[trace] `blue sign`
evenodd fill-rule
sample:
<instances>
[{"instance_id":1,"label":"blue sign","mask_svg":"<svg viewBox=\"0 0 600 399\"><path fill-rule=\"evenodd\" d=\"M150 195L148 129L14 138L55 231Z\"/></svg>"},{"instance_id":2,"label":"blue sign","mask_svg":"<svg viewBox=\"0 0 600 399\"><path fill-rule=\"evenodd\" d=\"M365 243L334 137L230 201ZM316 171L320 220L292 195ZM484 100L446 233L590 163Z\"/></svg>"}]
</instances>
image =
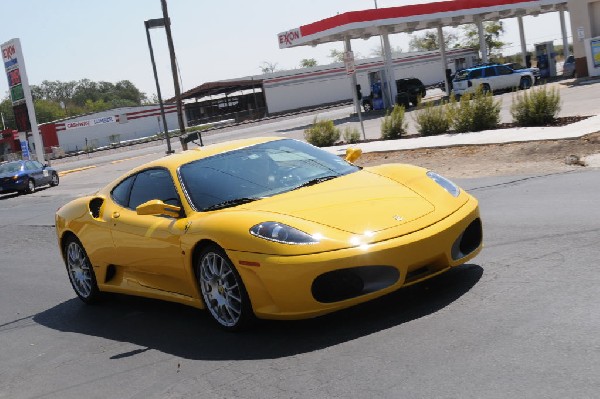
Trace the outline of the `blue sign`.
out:
<instances>
[{"instance_id":1,"label":"blue sign","mask_svg":"<svg viewBox=\"0 0 600 399\"><path fill-rule=\"evenodd\" d=\"M24 160L29 160L30 158L30 153L29 149L28 142L24 140L21 140L20 143L21 144L22 158Z\"/></svg>"}]
</instances>

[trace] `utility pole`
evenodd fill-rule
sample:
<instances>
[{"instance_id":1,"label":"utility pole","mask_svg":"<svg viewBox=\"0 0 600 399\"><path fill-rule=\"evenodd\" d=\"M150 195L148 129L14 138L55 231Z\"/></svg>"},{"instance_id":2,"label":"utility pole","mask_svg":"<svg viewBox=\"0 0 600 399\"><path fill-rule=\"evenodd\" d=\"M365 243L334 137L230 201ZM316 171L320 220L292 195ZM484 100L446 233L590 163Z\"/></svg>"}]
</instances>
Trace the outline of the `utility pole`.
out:
<instances>
[{"instance_id":1,"label":"utility pole","mask_svg":"<svg viewBox=\"0 0 600 399\"><path fill-rule=\"evenodd\" d=\"M177 105L177 110L180 133L180 136L185 133L185 126L183 118L183 110L177 68L176 60L170 25L170 21L168 14L167 4L166 0L161 0L164 22L165 20L165 27L171 62L171 67L173 76L174 84L175 94Z\"/></svg>"}]
</instances>

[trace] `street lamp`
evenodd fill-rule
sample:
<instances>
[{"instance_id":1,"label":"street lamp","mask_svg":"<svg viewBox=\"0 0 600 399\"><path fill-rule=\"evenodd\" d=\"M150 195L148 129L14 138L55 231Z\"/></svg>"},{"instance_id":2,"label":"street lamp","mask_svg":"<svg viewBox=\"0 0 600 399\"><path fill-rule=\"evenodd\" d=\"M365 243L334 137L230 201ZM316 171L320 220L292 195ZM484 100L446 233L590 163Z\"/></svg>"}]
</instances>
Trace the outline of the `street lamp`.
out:
<instances>
[{"instance_id":1,"label":"street lamp","mask_svg":"<svg viewBox=\"0 0 600 399\"><path fill-rule=\"evenodd\" d=\"M160 109L167 145L167 154L171 154L175 152L171 148L170 139L166 120L165 115L164 106L161 94L157 71L149 30L154 28L165 27L165 18L160 18L158 19L152 19L144 21L145 25L147 38L150 55L156 84L158 100L159 100Z\"/></svg>"}]
</instances>

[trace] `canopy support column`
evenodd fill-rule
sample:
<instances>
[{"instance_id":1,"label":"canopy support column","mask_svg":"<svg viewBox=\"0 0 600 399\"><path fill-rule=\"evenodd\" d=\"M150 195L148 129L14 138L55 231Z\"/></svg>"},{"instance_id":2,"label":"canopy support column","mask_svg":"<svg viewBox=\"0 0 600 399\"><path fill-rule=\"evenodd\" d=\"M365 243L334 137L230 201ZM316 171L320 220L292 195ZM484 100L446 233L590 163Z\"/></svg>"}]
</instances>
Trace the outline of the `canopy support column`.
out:
<instances>
[{"instance_id":1,"label":"canopy support column","mask_svg":"<svg viewBox=\"0 0 600 399\"><path fill-rule=\"evenodd\" d=\"M445 85L445 90L447 95L450 95L450 88L447 76L446 70L448 66L447 61L444 36L443 30L441 25L437 27L439 49L440 49L442 69Z\"/></svg>"},{"instance_id":2,"label":"canopy support column","mask_svg":"<svg viewBox=\"0 0 600 399\"><path fill-rule=\"evenodd\" d=\"M484 31L483 22L482 20L478 20L476 23L477 29L478 27L478 32L482 62L483 63L487 63L488 61L488 53L486 44Z\"/></svg>"},{"instance_id":3,"label":"canopy support column","mask_svg":"<svg viewBox=\"0 0 600 399\"><path fill-rule=\"evenodd\" d=\"M563 55L565 60L569 57L570 53L569 48L568 39L565 20L565 11L563 7L559 12L562 36L563 46Z\"/></svg>"},{"instance_id":4,"label":"canopy support column","mask_svg":"<svg viewBox=\"0 0 600 399\"><path fill-rule=\"evenodd\" d=\"M357 113L361 127L362 134L364 139L366 140L366 135L362 118L361 110L361 106L360 102L358 98L357 87L357 83L356 72L350 74L351 88L351 92L353 97L353 101L356 113ZM351 48L350 38L346 35L344 38L344 49L346 53L352 51Z\"/></svg>"},{"instance_id":5,"label":"canopy support column","mask_svg":"<svg viewBox=\"0 0 600 399\"><path fill-rule=\"evenodd\" d=\"M384 62L388 87L390 95L390 107L394 106L397 93L397 89L395 81L395 75L392 62L392 53L388 33L383 33L382 37L384 46Z\"/></svg>"},{"instance_id":6,"label":"canopy support column","mask_svg":"<svg viewBox=\"0 0 600 399\"><path fill-rule=\"evenodd\" d=\"M519 15L518 20L519 31L520 37L520 41L522 57L522 65L528 67L527 62L527 51L525 37L523 19L523 17Z\"/></svg>"}]
</instances>

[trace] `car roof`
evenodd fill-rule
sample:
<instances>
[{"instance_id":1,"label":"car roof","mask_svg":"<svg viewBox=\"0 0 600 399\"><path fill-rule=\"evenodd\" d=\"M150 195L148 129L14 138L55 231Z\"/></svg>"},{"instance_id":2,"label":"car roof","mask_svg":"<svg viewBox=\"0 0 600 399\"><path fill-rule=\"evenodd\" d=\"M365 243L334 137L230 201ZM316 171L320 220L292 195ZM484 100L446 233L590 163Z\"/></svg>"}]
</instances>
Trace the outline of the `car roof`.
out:
<instances>
[{"instance_id":1,"label":"car roof","mask_svg":"<svg viewBox=\"0 0 600 399\"><path fill-rule=\"evenodd\" d=\"M196 148L179 153L166 156L159 159L143 165L131 171L132 172L154 166L172 167L176 167L183 164L223 153L258 144L284 139L286 138L274 137L257 137L259 138L254 138L234 140L210 145Z\"/></svg>"}]
</instances>

